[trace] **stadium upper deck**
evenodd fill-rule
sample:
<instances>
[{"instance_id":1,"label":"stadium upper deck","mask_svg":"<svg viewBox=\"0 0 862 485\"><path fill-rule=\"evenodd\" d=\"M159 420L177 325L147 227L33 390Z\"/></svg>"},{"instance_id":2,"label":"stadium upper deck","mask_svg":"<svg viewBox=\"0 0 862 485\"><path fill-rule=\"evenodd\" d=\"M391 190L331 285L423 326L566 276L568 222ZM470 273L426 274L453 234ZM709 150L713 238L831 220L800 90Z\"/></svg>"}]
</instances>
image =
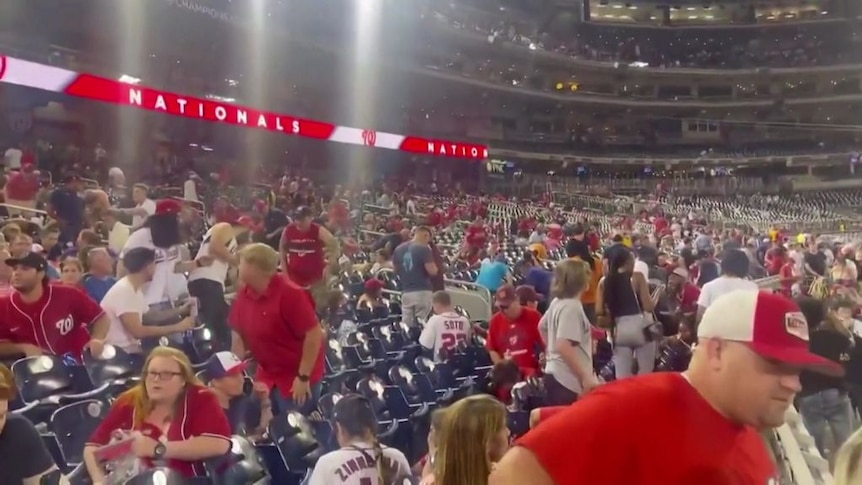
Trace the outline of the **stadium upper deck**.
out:
<instances>
[{"instance_id":1,"label":"stadium upper deck","mask_svg":"<svg viewBox=\"0 0 862 485\"><path fill-rule=\"evenodd\" d=\"M861 66L840 67L858 73L844 76L803 65L796 74L778 69L759 70L750 81L741 81L737 71L711 69L696 82L668 68L614 67L599 61L600 69L578 71L578 76L543 68L563 59L579 65L583 60L535 50L495 12L472 9L471 15L490 18L491 31L511 41L489 43L484 31L456 23L424 4L388 3L393 18L415 28L416 36L382 43L375 61L386 69L385 89L392 97L381 104L381 114L370 125L397 132L409 124L411 130L481 140L495 148L495 155L513 157L527 152L534 159L560 158L560 154L583 163L640 163L649 158L685 163L735 164L740 158L774 157L836 152L837 158L800 158L797 163L847 163L847 153L855 151L854 129L799 132L797 124L821 124L825 127L854 122L862 109ZM285 54L266 65L266 90L243 80L249 61L242 56L244 30L228 28L229 23L243 24L244 11L229 1L224 11L216 2L160 1L144 12L166 27L159 36L146 35L147 52L119 52L107 33L122 26L99 29L113 19L110 2L98 1L78 5L72 0L56 11L45 1L3 3L5 9L16 9L18 22L0 26L0 40L16 39L24 48L58 46L76 50L62 60L111 76L132 75L148 85L243 103L272 103L299 114L351 125L369 126L338 111L330 100L350 88L337 70L350 55L335 48L337 40L352 32L337 22L329 22L343 5L332 1L309 11L307 2L273 2L272 18L278 18L280 4L291 3L294 15L277 19L283 30L271 25L269 52L276 48ZM736 52L759 36L791 36L801 32L826 36L798 53L853 52L841 43L856 36L852 21L835 20L769 27L649 28L577 24L580 36L604 38L611 47L619 36L648 33L699 46L705 35L744 40L727 52ZM564 34L556 16L545 22L548 38ZM381 37L403 35L403 30L387 24ZM643 39L644 50L660 45L651 37ZM73 18L81 21L52 24L51 18ZM643 83L637 79L655 73L655 80ZM616 56L632 51L620 43ZM830 63L826 55L813 62ZM589 103L594 109L584 110L580 103ZM701 65L696 55L690 63Z\"/></svg>"}]
</instances>

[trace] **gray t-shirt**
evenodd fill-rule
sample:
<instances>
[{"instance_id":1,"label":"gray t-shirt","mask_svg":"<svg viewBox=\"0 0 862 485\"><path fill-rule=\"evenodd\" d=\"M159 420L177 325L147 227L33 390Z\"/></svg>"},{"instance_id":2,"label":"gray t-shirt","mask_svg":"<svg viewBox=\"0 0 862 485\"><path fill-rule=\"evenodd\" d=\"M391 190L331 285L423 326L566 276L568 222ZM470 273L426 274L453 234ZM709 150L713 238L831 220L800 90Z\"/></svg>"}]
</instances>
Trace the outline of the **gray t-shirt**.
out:
<instances>
[{"instance_id":1,"label":"gray t-shirt","mask_svg":"<svg viewBox=\"0 0 862 485\"><path fill-rule=\"evenodd\" d=\"M540 322L539 329L547 344L546 362L544 368L544 372L553 376L561 385L574 392L580 394L582 390L581 383L556 350L557 340L562 339L577 343L576 358L582 367L592 372L592 340L589 321L584 312L583 306L580 300L571 298L563 299L556 298L552 301Z\"/></svg>"},{"instance_id":2,"label":"gray t-shirt","mask_svg":"<svg viewBox=\"0 0 862 485\"><path fill-rule=\"evenodd\" d=\"M399 277L401 284L403 293L423 291L431 291L432 287L429 275L425 268L426 263L433 261L431 251L428 246L412 242L406 242L397 247L393 255L393 262L396 272Z\"/></svg>"}]
</instances>

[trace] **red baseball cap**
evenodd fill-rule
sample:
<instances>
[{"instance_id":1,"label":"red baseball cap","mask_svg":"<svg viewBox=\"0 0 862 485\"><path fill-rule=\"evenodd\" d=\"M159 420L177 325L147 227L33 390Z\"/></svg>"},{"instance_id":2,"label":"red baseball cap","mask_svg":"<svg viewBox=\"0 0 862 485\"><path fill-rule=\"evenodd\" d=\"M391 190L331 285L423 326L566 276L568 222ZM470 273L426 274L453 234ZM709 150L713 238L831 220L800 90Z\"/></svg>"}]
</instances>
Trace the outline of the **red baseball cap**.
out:
<instances>
[{"instance_id":1,"label":"red baseball cap","mask_svg":"<svg viewBox=\"0 0 862 485\"><path fill-rule=\"evenodd\" d=\"M384 286L383 282L376 278L372 278L365 281L364 287L366 291L374 291L381 290Z\"/></svg>"},{"instance_id":2,"label":"red baseball cap","mask_svg":"<svg viewBox=\"0 0 862 485\"><path fill-rule=\"evenodd\" d=\"M724 340L746 343L753 351L762 357L804 369L832 376L840 377L844 375L844 368L839 364L809 351L809 326L798 305L792 300L784 296L762 291L739 290L724 295L715 300L705 311L697 330L697 338L718 338Z\"/></svg>"},{"instance_id":3,"label":"red baseball cap","mask_svg":"<svg viewBox=\"0 0 862 485\"><path fill-rule=\"evenodd\" d=\"M160 199L156 204L155 215L162 215L179 214L182 208L182 204L175 199Z\"/></svg>"},{"instance_id":4,"label":"red baseball cap","mask_svg":"<svg viewBox=\"0 0 862 485\"><path fill-rule=\"evenodd\" d=\"M497 306L506 307L519 300L518 294L516 293L515 288L511 285L506 284L498 288L495 294L495 305Z\"/></svg>"}]
</instances>

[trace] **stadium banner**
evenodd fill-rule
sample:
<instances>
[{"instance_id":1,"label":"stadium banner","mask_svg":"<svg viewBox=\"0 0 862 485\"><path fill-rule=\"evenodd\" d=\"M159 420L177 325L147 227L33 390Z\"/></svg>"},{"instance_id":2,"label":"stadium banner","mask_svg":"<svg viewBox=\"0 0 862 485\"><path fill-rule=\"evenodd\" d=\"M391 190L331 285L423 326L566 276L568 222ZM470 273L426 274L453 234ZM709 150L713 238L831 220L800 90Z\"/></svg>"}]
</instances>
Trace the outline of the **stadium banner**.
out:
<instances>
[{"instance_id":1,"label":"stadium banner","mask_svg":"<svg viewBox=\"0 0 862 485\"><path fill-rule=\"evenodd\" d=\"M488 147L484 145L390 133L374 130L349 127L250 108L218 100L184 95L146 87L137 83L131 83L43 64L0 55L0 82L58 93L79 98L163 113L170 115L264 130L334 142L395 150L422 155L481 160L488 158Z\"/></svg>"},{"instance_id":2,"label":"stadium banner","mask_svg":"<svg viewBox=\"0 0 862 485\"><path fill-rule=\"evenodd\" d=\"M236 22L237 20L231 13L217 8L206 5L201 2L190 0L164 0L168 6L186 10L195 14L207 16L215 20L230 23Z\"/></svg>"}]
</instances>

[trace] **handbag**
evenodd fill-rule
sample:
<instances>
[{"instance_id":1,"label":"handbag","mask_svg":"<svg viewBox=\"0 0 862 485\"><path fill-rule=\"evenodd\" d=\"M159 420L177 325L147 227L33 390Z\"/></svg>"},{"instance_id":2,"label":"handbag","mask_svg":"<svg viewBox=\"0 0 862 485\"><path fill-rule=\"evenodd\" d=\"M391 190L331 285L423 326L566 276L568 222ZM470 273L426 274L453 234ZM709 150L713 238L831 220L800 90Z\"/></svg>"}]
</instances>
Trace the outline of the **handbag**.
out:
<instances>
[{"instance_id":1,"label":"handbag","mask_svg":"<svg viewBox=\"0 0 862 485\"><path fill-rule=\"evenodd\" d=\"M635 290L634 285L632 285L632 291L638 304L641 309L643 315L644 325L643 331L644 337L647 343L661 339L664 335L663 327L659 321L655 316L653 312L649 312L643 311L643 306ZM651 295L651 299L655 300L660 293L664 291L666 285L658 285Z\"/></svg>"}]
</instances>

